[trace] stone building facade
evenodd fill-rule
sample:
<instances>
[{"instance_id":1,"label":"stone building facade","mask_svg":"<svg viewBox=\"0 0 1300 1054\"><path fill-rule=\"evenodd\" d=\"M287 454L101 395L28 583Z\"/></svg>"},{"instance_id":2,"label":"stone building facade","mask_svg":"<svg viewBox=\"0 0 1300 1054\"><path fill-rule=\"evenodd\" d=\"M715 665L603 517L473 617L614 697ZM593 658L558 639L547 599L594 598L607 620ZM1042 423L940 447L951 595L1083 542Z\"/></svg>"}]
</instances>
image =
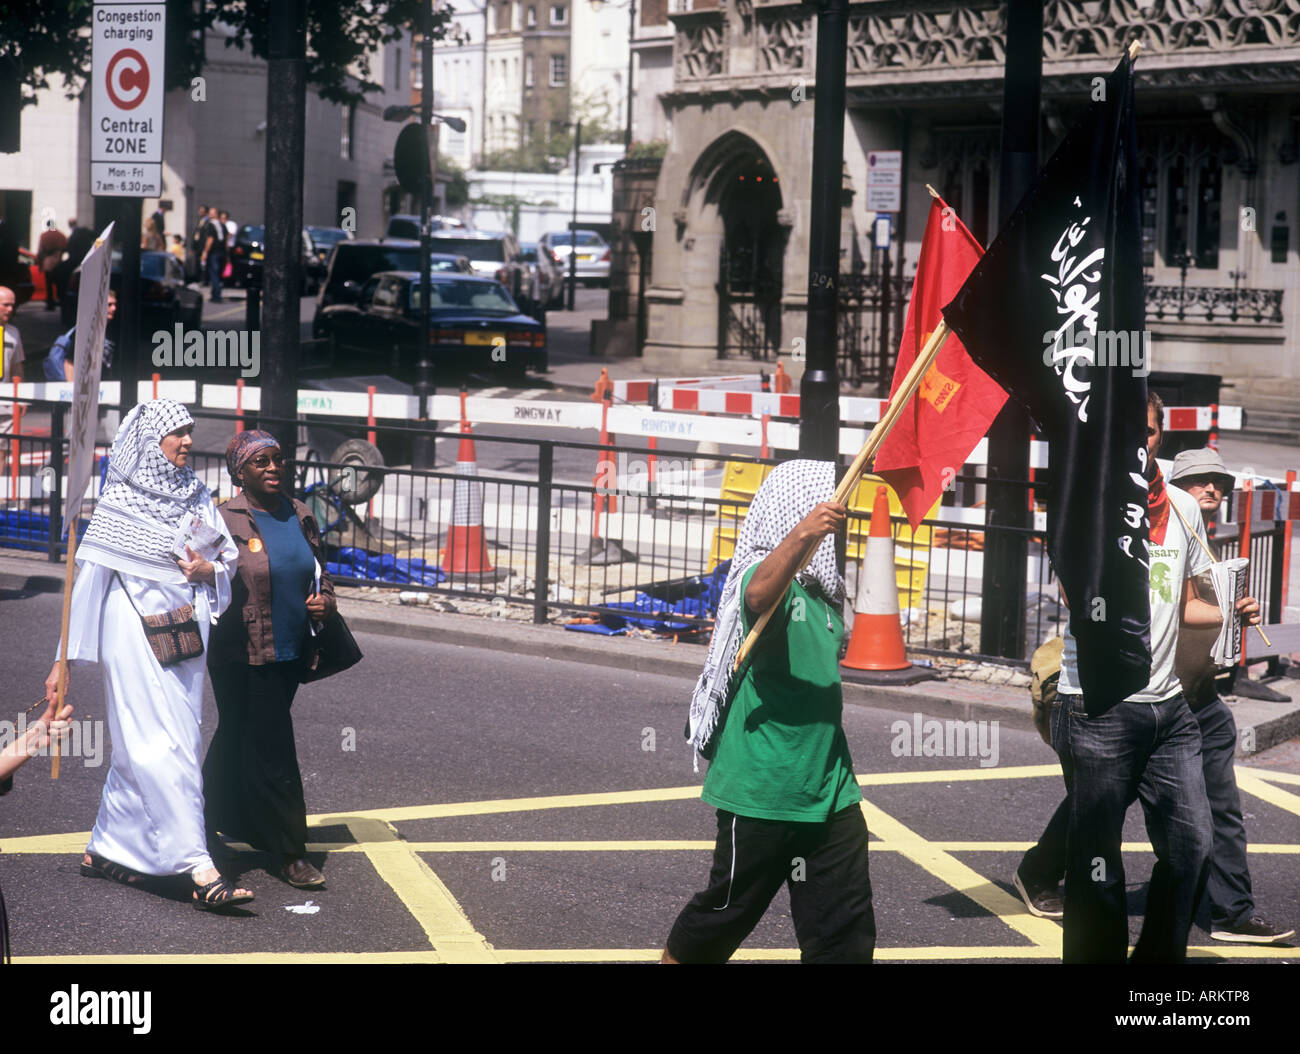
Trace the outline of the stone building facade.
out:
<instances>
[{"instance_id":1,"label":"stone building facade","mask_svg":"<svg viewBox=\"0 0 1300 1054\"><path fill-rule=\"evenodd\" d=\"M1041 153L1045 160L1132 39L1142 41L1137 84L1148 310L1155 369L1300 379L1300 264L1295 230L1300 207L1300 0L1114 0L1094 5L1048 0L1044 5ZM716 0L718 6L672 0L674 89L659 96L671 120L671 142L658 179L646 355L673 371L721 355L788 356L805 328L817 8L787 0ZM904 206L893 218L893 241L903 255L901 289L910 289L932 183L986 243L995 233L1005 21L1004 4L976 0L866 0L851 5L848 34L842 274L870 268L875 258L868 239L875 216L864 207L868 150L902 150Z\"/></svg>"}]
</instances>

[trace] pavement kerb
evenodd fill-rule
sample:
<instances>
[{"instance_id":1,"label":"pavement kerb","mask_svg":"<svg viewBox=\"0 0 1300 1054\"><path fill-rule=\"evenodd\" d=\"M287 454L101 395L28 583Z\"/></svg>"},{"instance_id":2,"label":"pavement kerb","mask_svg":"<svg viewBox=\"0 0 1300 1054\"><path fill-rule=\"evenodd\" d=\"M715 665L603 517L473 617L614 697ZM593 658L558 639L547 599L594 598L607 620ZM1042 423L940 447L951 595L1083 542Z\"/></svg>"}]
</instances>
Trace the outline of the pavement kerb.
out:
<instances>
[{"instance_id":1,"label":"pavement kerb","mask_svg":"<svg viewBox=\"0 0 1300 1054\"><path fill-rule=\"evenodd\" d=\"M339 592L340 610L352 630L402 639L421 640L620 670L668 675L694 681L701 671L706 653L704 645L574 633L557 624L538 625L513 619L443 612L367 598L360 591L343 586ZM906 686L867 686L844 681L845 703L946 720L991 720L1018 730L1033 730L1028 689L950 678ZM1300 734L1300 702L1285 704L1242 699L1231 706L1241 742L1252 732L1257 753ZM63 588L62 565L47 564L38 553L27 556L0 554L0 589L58 594ZM1300 682L1282 681L1277 687L1300 698ZM684 707L690 688L683 686L682 698Z\"/></svg>"}]
</instances>

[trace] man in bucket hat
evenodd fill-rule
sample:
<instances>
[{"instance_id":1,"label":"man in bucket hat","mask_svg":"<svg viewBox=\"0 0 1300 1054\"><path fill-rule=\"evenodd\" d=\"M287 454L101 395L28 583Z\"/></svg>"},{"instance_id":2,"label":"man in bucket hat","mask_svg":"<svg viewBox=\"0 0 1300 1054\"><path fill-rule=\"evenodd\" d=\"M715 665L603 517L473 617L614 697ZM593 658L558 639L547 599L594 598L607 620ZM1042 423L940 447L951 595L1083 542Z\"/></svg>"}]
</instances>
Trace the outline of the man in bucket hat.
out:
<instances>
[{"instance_id":1,"label":"man in bucket hat","mask_svg":"<svg viewBox=\"0 0 1300 1054\"><path fill-rule=\"evenodd\" d=\"M1212 938L1225 942L1266 944L1288 939L1295 931L1271 924L1256 913L1246 853L1246 836L1233 765L1238 732L1231 712L1216 689L1216 667L1209 657L1218 629L1184 626L1178 642L1174 665L1189 705L1201 731L1203 772L1212 815L1213 846L1211 867L1206 889L1210 906ZM1215 518L1225 495L1233 490L1235 479L1216 450L1206 448L1179 452L1173 463L1169 481L1195 498L1207 524ZM1201 598L1218 603L1207 571L1193 579Z\"/></svg>"}]
</instances>

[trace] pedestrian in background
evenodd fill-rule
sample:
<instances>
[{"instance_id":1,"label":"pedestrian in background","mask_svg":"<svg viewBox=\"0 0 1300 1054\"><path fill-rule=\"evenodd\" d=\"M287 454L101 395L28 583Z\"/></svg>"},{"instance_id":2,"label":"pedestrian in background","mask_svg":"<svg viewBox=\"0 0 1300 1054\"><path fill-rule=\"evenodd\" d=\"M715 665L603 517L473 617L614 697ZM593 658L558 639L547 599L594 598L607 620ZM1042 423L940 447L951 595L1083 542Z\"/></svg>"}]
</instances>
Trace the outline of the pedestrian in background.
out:
<instances>
[{"instance_id":1,"label":"pedestrian in background","mask_svg":"<svg viewBox=\"0 0 1300 1054\"><path fill-rule=\"evenodd\" d=\"M197 281L200 286L207 284L207 276L201 263L208 234L208 205L199 205L197 212L197 220L189 238L187 258L186 275L188 281Z\"/></svg>"},{"instance_id":2,"label":"pedestrian in background","mask_svg":"<svg viewBox=\"0 0 1300 1054\"><path fill-rule=\"evenodd\" d=\"M164 251L166 246L155 219L151 217L146 220L141 240L141 249L145 251Z\"/></svg>"},{"instance_id":3,"label":"pedestrian in background","mask_svg":"<svg viewBox=\"0 0 1300 1054\"><path fill-rule=\"evenodd\" d=\"M80 566L72 596L67 655L70 664L99 663L103 670L113 754L98 814L81 866L82 875L135 885L145 876L190 875L192 903L199 910L221 910L252 899L252 893L228 883L214 866L205 842L199 760L204 672L203 654L211 626L228 605L236 551L208 492L189 466L193 421L183 404L157 399L134 407L120 426L110 452L107 480L76 556ZM58 657L45 684L49 698L58 690Z\"/></svg>"},{"instance_id":4,"label":"pedestrian in background","mask_svg":"<svg viewBox=\"0 0 1300 1054\"><path fill-rule=\"evenodd\" d=\"M206 269L211 290L210 295L211 302L221 303L222 279L226 263L226 231L223 223L213 215L213 209L209 214L200 266Z\"/></svg>"},{"instance_id":5,"label":"pedestrian in background","mask_svg":"<svg viewBox=\"0 0 1300 1054\"><path fill-rule=\"evenodd\" d=\"M1247 859L1247 840L1234 767L1238 731L1231 711L1220 696L1216 684L1217 667L1210 656L1220 627L1187 626L1180 632L1174 667L1201 733L1202 765L1212 818L1213 850L1206 890L1210 909L1212 938L1223 942L1268 944L1291 938L1295 930L1274 925L1257 913ZM1168 481L1195 498L1206 526L1215 519L1225 495L1233 491L1235 480L1216 450L1206 448L1180 452L1174 460ZM1208 570L1191 580L1201 599L1213 605L1219 602Z\"/></svg>"},{"instance_id":6,"label":"pedestrian in background","mask_svg":"<svg viewBox=\"0 0 1300 1054\"><path fill-rule=\"evenodd\" d=\"M8 394L0 389L0 434L7 437L13 431L13 403L2 398L6 394L12 395L12 381L17 380L22 381L25 352L19 330L11 321L16 308L16 293L8 287L0 286L0 327L3 331L3 347L0 351L2 366L1 380L8 389ZM0 476L7 472L10 444L9 438L5 438L0 444Z\"/></svg>"},{"instance_id":7,"label":"pedestrian in background","mask_svg":"<svg viewBox=\"0 0 1300 1054\"><path fill-rule=\"evenodd\" d=\"M46 286L45 311L54 311L58 299L57 284L53 276L67 246L68 238L53 224L43 231L38 241L37 250L37 263L44 277Z\"/></svg>"},{"instance_id":8,"label":"pedestrian in background","mask_svg":"<svg viewBox=\"0 0 1300 1054\"><path fill-rule=\"evenodd\" d=\"M324 557L317 523L307 506L283 493L284 458L277 440L266 431L252 430L235 435L227 447L227 467L232 480L243 491L219 508L238 550L237 572L232 583L232 601L213 632L208 662L220 719L204 764L205 816L211 841L217 831L275 856L281 877L297 888L320 888L325 876L306 857L306 808L290 710L305 667L314 667L317 643L312 625L321 623L336 610L333 584L323 569Z\"/></svg>"}]
</instances>

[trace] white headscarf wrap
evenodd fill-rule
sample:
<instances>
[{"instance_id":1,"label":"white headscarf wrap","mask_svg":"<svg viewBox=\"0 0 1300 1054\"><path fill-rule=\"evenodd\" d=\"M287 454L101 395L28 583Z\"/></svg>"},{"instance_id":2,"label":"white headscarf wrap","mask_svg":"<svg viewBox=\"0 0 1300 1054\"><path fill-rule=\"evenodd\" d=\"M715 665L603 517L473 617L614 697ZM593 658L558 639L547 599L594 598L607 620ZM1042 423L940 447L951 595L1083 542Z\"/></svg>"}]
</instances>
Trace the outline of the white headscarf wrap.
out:
<instances>
[{"instance_id":1,"label":"white headscarf wrap","mask_svg":"<svg viewBox=\"0 0 1300 1054\"><path fill-rule=\"evenodd\" d=\"M156 400L135 406L122 422L110 451L107 480L83 540L78 544L76 558L152 581L181 584L187 581L170 551L183 516L207 496L207 490L189 467L174 466L161 452L160 439L193 421L185 406L172 400Z\"/></svg>"},{"instance_id":2,"label":"white headscarf wrap","mask_svg":"<svg viewBox=\"0 0 1300 1054\"><path fill-rule=\"evenodd\" d=\"M767 557L817 504L833 500L835 481L834 463L796 459L777 466L759 488L739 532L729 573L718 606L714 630L704 668L693 693L686 736L698 753L705 753L721 724L732 693L732 670L742 642L742 629L740 585L746 572ZM831 604L840 604L844 595L844 581L837 568L833 535L824 538L808 564L795 577L804 586L816 585Z\"/></svg>"}]
</instances>

